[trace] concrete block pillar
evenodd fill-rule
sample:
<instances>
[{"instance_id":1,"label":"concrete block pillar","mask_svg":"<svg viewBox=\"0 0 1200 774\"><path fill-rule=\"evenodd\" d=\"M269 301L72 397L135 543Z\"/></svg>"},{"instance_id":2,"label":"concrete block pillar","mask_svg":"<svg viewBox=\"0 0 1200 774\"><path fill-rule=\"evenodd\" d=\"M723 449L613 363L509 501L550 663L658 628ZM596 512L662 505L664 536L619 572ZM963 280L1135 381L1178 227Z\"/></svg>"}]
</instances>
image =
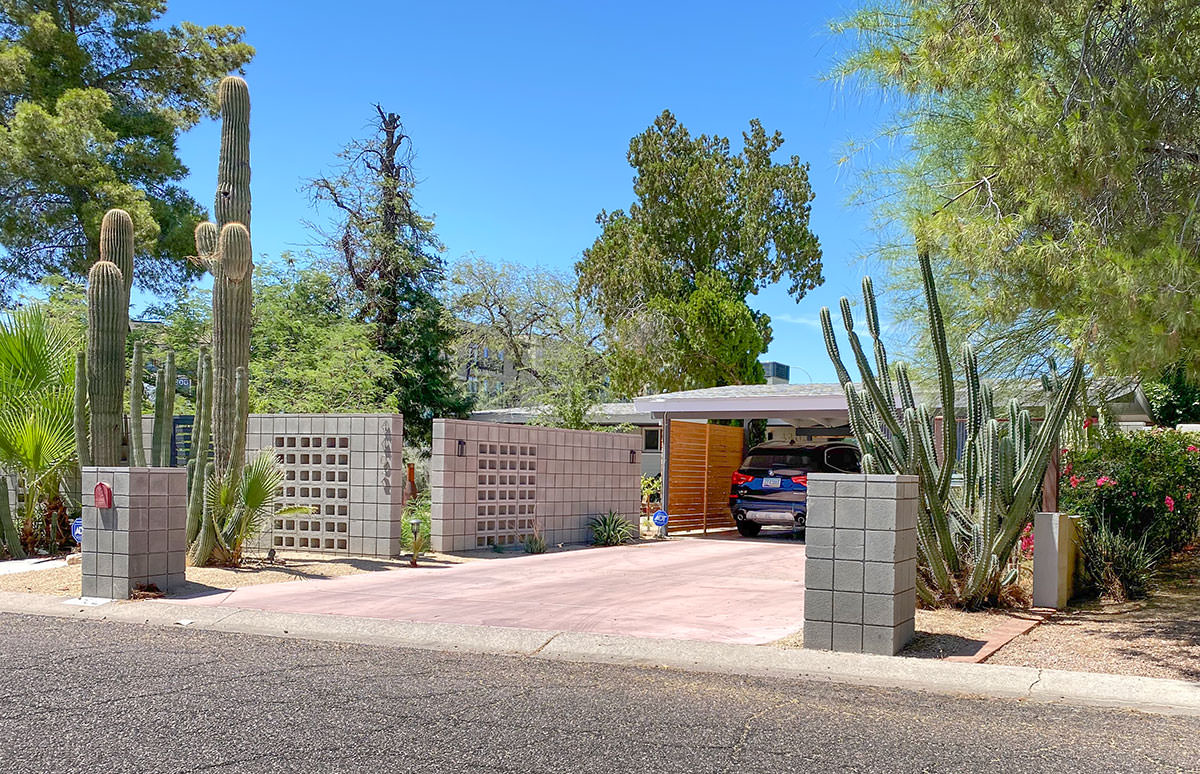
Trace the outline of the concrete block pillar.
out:
<instances>
[{"instance_id":1,"label":"concrete block pillar","mask_svg":"<svg viewBox=\"0 0 1200 774\"><path fill-rule=\"evenodd\" d=\"M1064 609L1073 594L1077 554L1077 517L1060 513L1043 513L1035 514L1034 525L1034 549L1033 602L1036 607Z\"/></svg>"},{"instance_id":2,"label":"concrete block pillar","mask_svg":"<svg viewBox=\"0 0 1200 774\"><path fill-rule=\"evenodd\" d=\"M804 646L808 648L893 655L899 652L913 635L916 604L916 529L918 480L916 476L811 474L808 480L806 545Z\"/></svg>"},{"instance_id":3,"label":"concrete block pillar","mask_svg":"<svg viewBox=\"0 0 1200 774\"><path fill-rule=\"evenodd\" d=\"M134 590L153 588L163 592L175 591L185 584L187 488L187 470L182 468L83 467L82 472L83 503L82 596L126 600ZM100 483L106 484L113 493L111 508L97 508L94 493Z\"/></svg>"}]
</instances>

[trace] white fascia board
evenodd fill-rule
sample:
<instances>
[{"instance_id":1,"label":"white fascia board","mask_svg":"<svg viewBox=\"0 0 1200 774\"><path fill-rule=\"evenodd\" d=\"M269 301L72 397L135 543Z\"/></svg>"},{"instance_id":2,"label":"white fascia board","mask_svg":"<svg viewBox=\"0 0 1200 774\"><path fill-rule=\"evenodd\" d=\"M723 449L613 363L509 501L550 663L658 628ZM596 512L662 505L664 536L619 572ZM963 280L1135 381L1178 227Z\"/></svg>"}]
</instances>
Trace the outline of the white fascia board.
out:
<instances>
[{"instance_id":1,"label":"white fascia board","mask_svg":"<svg viewBox=\"0 0 1200 774\"><path fill-rule=\"evenodd\" d=\"M649 413L658 418L665 413L699 416L707 416L712 418L777 417L783 418L848 410L845 396L771 396L694 397L647 396L634 399L636 411Z\"/></svg>"}]
</instances>

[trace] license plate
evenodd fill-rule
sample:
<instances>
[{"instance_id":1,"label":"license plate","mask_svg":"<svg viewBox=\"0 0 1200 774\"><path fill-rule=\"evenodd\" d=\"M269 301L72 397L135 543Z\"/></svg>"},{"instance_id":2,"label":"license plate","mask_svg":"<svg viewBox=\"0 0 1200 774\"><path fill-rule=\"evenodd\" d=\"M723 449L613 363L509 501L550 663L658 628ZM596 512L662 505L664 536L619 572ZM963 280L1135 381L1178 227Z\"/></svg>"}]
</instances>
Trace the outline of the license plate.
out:
<instances>
[{"instance_id":1,"label":"license plate","mask_svg":"<svg viewBox=\"0 0 1200 774\"><path fill-rule=\"evenodd\" d=\"M781 484L781 478L777 477L769 477L763 479L763 488L780 488Z\"/></svg>"}]
</instances>

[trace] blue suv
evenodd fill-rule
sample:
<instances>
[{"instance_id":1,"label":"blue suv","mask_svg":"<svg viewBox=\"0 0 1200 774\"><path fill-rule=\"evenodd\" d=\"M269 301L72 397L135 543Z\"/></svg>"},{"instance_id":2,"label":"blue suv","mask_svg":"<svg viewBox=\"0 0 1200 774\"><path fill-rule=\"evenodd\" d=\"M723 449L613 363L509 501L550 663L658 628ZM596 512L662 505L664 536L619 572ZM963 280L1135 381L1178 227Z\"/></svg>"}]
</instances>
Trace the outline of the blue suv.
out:
<instances>
[{"instance_id":1,"label":"blue suv","mask_svg":"<svg viewBox=\"0 0 1200 774\"><path fill-rule=\"evenodd\" d=\"M752 448L739 469L732 477L730 496L730 508L740 534L749 537L758 535L763 525L783 525L801 531L805 528L807 479L809 473L860 473L860 452L857 446L844 442L809 445L798 445L794 442L770 442Z\"/></svg>"}]
</instances>

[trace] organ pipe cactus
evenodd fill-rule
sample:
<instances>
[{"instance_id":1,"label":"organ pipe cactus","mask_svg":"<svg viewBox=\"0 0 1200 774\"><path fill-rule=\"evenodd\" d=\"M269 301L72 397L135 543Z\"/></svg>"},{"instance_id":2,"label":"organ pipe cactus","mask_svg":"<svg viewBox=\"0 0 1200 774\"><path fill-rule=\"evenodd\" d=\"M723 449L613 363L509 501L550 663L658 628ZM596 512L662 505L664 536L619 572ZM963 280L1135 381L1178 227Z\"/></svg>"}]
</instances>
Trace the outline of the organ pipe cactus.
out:
<instances>
[{"instance_id":1,"label":"organ pipe cactus","mask_svg":"<svg viewBox=\"0 0 1200 774\"><path fill-rule=\"evenodd\" d=\"M1003 423L995 414L992 390L980 381L975 349L966 344L961 354L967 404L961 417L955 408L956 386L931 264L926 254L919 259L937 374L941 416L948 421L935 422L934 410L924 403L917 404L905 363L890 365L881 337L875 296L870 278L863 279L864 314L873 352L869 358L855 330L849 299L841 299L841 315L849 345L861 378L861 387L852 381L842 359L828 308L820 310L827 349L846 395L851 426L863 452L864 472L912 474L920 477L921 503L917 527L919 555L918 592L927 604L950 604L973 607L996 598L1006 564L1038 502L1047 466L1083 378L1083 362L1077 358L1066 378L1053 382L1044 418L1035 429L1030 412L1014 400L1007 405ZM965 424L965 443L959 456L957 421ZM961 488L951 488L956 473L961 475Z\"/></svg>"},{"instance_id":2,"label":"organ pipe cactus","mask_svg":"<svg viewBox=\"0 0 1200 774\"><path fill-rule=\"evenodd\" d=\"M201 522L205 483L205 478L209 464L209 448L211 437L212 406L213 392L212 361L207 347L202 347L198 359L198 383L196 393L196 407L191 442L189 466L189 500L186 538L190 546L197 536Z\"/></svg>"}]
</instances>

